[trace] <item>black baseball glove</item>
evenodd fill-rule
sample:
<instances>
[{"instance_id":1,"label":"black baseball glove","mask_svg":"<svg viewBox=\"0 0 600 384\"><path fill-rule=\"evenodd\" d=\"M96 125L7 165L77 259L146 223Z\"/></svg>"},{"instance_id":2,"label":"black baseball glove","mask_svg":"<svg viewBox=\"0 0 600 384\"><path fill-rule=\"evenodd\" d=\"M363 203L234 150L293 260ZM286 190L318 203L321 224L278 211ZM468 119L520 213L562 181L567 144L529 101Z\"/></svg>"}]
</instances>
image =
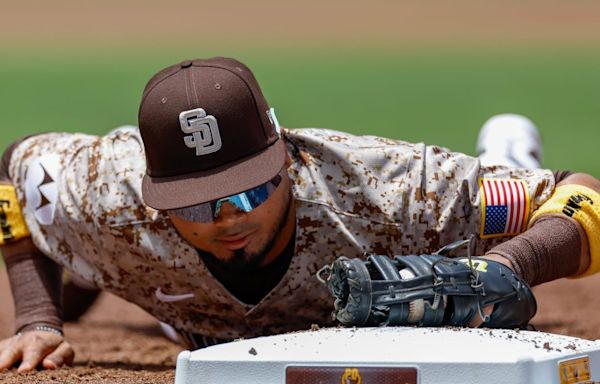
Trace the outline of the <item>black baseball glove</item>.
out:
<instances>
[{"instance_id":1,"label":"black baseball glove","mask_svg":"<svg viewBox=\"0 0 600 384\"><path fill-rule=\"evenodd\" d=\"M405 325L432 326L466 326L477 315L481 317L483 327L498 328L524 328L536 312L536 302L530 287L509 268L495 261L474 257L449 258L445 256L449 251L468 242L466 241L454 243L432 255L417 255L389 257L372 254L366 259L340 257L331 265L320 270L318 276L335 297L333 316L343 324L350 326ZM485 316L482 309L490 304L494 306L490 316Z\"/></svg>"}]
</instances>

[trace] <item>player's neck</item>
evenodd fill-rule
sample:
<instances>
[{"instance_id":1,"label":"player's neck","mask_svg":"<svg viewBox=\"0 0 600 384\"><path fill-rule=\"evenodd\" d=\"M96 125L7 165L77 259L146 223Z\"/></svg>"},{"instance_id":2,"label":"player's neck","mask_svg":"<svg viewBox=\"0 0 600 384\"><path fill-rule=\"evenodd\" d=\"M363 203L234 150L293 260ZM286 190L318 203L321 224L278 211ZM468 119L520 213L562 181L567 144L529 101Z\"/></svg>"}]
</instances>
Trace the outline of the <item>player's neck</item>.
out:
<instances>
[{"instance_id":1,"label":"player's neck","mask_svg":"<svg viewBox=\"0 0 600 384\"><path fill-rule=\"evenodd\" d=\"M296 218L296 213L295 202L293 197L290 202L290 206L288 211L285 224L279 232L276 238L273 246L270 250L265 257L261 267L267 266L281 255L290 241L295 232Z\"/></svg>"}]
</instances>

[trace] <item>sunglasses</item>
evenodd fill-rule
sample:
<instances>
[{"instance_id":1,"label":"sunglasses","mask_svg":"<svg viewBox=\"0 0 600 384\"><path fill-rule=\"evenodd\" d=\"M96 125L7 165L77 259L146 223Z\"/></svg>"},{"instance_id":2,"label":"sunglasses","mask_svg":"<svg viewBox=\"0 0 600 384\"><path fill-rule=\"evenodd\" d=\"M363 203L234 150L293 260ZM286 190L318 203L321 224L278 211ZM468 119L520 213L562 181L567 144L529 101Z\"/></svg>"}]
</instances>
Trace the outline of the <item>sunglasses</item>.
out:
<instances>
[{"instance_id":1,"label":"sunglasses","mask_svg":"<svg viewBox=\"0 0 600 384\"><path fill-rule=\"evenodd\" d=\"M206 223L212 222L219 215L221 207L225 203L230 203L238 209L244 212L248 213L262 204L273 194L281 182L282 178L278 173L274 178L261 185L246 191L233 195L193 206L170 210L168 212L187 221Z\"/></svg>"}]
</instances>

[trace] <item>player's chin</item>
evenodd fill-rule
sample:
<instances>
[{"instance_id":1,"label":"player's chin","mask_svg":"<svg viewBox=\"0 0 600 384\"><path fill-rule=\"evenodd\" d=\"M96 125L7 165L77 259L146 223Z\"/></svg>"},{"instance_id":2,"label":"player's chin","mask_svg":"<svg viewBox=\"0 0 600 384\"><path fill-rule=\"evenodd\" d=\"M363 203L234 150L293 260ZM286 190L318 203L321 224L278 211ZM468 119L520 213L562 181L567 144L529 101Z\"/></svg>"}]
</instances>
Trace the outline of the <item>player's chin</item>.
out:
<instances>
[{"instance_id":1,"label":"player's chin","mask_svg":"<svg viewBox=\"0 0 600 384\"><path fill-rule=\"evenodd\" d=\"M218 258L218 259L227 264L233 264L237 262L241 263L246 262L251 262L255 257L259 248L250 241L246 243L241 246L237 243L234 247L230 244L223 244L223 242L217 242L216 246L212 250L212 254Z\"/></svg>"},{"instance_id":2,"label":"player's chin","mask_svg":"<svg viewBox=\"0 0 600 384\"><path fill-rule=\"evenodd\" d=\"M223 262L228 268L236 270L254 270L259 269L264 259L264 255L261 254L251 253L243 249L235 251L232 256L223 261Z\"/></svg>"}]
</instances>

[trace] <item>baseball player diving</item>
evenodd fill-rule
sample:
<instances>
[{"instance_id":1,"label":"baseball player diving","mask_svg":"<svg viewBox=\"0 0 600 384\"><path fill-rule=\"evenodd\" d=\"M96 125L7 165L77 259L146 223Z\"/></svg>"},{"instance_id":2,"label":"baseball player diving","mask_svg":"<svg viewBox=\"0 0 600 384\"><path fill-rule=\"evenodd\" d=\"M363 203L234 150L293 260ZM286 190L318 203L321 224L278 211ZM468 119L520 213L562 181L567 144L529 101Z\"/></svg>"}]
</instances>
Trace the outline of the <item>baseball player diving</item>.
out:
<instances>
[{"instance_id":1,"label":"baseball player diving","mask_svg":"<svg viewBox=\"0 0 600 384\"><path fill-rule=\"evenodd\" d=\"M139 128L123 127L101 137L83 134L49 133L30 136L16 142L4 152L0 170L0 241L15 303L15 335L0 342L0 370L17 366L19 371L56 368L73 361L74 352L62 333L61 268L85 282L136 304L176 331L180 340L192 349L238 338L260 336L335 324L332 311L340 322L351 325L391 325L524 327L535 313L536 303L529 287L559 278L585 276L600 271L600 181L587 174L541 169L536 162L535 135L521 126L516 133L525 136L503 149L503 137L524 121L515 116L503 116L480 136L482 160L441 148L371 136L357 136L325 129L282 130L249 68L234 59L215 58L185 61L162 70L150 79L143 93L139 113ZM471 240L467 246L436 252L460 240ZM505 163L496 154L501 150L509 154Z\"/></svg>"}]
</instances>

